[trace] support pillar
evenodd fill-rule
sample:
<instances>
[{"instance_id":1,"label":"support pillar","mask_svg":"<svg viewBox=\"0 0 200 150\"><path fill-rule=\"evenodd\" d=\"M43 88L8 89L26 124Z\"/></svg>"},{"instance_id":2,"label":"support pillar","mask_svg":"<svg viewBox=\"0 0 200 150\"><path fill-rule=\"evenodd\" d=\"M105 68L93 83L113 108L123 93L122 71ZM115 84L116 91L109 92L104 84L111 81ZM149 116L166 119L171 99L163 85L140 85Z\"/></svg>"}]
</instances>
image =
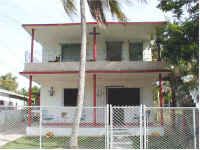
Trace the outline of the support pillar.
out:
<instances>
[{"instance_id":1,"label":"support pillar","mask_svg":"<svg viewBox=\"0 0 200 150\"><path fill-rule=\"evenodd\" d=\"M97 35L96 31L96 27L94 27L93 30L93 60L96 61L97 54L96 49L96 33Z\"/></svg>"},{"instance_id":2,"label":"support pillar","mask_svg":"<svg viewBox=\"0 0 200 150\"><path fill-rule=\"evenodd\" d=\"M32 122L31 117L32 119L31 112L32 98L32 75L30 75L29 78L29 91L28 104L29 108L28 109L28 126L31 126L31 120ZM33 54L34 46L35 30L33 28L32 30L31 45L31 54L30 63L33 63L33 58L34 58Z\"/></svg>"},{"instance_id":3,"label":"support pillar","mask_svg":"<svg viewBox=\"0 0 200 150\"><path fill-rule=\"evenodd\" d=\"M32 119L31 112L32 98L32 76L30 76L29 79L29 91L28 104L29 108L28 106L28 126L31 126L31 121L32 123L31 117Z\"/></svg>"},{"instance_id":4,"label":"support pillar","mask_svg":"<svg viewBox=\"0 0 200 150\"><path fill-rule=\"evenodd\" d=\"M96 74L94 74L93 77L93 108L94 106L93 115L93 123L96 124Z\"/></svg>"},{"instance_id":5,"label":"support pillar","mask_svg":"<svg viewBox=\"0 0 200 150\"><path fill-rule=\"evenodd\" d=\"M96 74L93 74L93 108L94 106L93 115L93 123L96 124ZM93 30L93 61L96 61L96 27L94 27Z\"/></svg>"},{"instance_id":6,"label":"support pillar","mask_svg":"<svg viewBox=\"0 0 200 150\"><path fill-rule=\"evenodd\" d=\"M163 107L164 102L163 97L163 93L162 80L162 76L160 72L159 77L159 95L160 103L160 107L161 107ZM163 125L163 112L162 108L161 109L160 113L161 117L161 125Z\"/></svg>"}]
</instances>

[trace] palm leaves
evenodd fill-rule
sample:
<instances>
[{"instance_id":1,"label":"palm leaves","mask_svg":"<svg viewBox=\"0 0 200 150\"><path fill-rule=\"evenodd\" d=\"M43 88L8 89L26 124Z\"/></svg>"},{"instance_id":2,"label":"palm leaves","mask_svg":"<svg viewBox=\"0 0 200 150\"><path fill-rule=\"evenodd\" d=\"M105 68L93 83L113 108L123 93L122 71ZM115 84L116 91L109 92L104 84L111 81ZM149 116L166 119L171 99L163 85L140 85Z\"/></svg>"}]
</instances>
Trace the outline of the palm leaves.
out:
<instances>
[{"instance_id":1,"label":"palm leaves","mask_svg":"<svg viewBox=\"0 0 200 150\"><path fill-rule=\"evenodd\" d=\"M92 16L97 22L98 23L104 23L106 20L106 13L111 13L113 17L115 17L119 20L124 22L124 21L128 20L127 19L120 6L121 6L121 4L119 0L87 0L88 5L90 12ZM77 0L62 0L63 5L66 13L69 15L75 14L77 11L77 7L76 9L75 2ZM125 0L127 1L129 0Z\"/></svg>"}]
</instances>

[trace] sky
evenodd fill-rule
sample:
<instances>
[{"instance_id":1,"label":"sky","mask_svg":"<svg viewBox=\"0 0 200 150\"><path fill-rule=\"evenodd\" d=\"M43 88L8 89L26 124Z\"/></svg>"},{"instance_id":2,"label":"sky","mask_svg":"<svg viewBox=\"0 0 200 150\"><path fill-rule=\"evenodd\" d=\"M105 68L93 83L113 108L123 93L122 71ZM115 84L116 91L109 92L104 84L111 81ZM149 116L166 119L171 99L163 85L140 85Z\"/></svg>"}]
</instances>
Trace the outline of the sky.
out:
<instances>
[{"instance_id":1,"label":"sky","mask_svg":"<svg viewBox=\"0 0 200 150\"><path fill-rule=\"evenodd\" d=\"M0 75L10 72L17 77L17 81L19 84L18 90L24 87L28 89L28 79L18 74L23 70L25 59L25 51L30 51L30 47L31 39L30 35L22 28L21 24L36 23L57 23L76 22L80 22L80 17L76 16L69 18L66 14L63 8L60 0L0 0L0 34L1 32L0 41L0 49L1 53L0 58ZM160 10L156 8L158 1L156 0L147 0L149 3L141 3L141 0L135 0L131 4L125 5L123 3L122 7L129 21L165 21L170 19L170 15L164 13ZM36 59L41 59L42 47L39 43L35 42L34 55L38 58ZM94 21L86 8L87 12L87 21ZM114 19L112 16L108 14L106 18L110 21ZM122 2L126 0L121 0Z\"/></svg>"}]
</instances>

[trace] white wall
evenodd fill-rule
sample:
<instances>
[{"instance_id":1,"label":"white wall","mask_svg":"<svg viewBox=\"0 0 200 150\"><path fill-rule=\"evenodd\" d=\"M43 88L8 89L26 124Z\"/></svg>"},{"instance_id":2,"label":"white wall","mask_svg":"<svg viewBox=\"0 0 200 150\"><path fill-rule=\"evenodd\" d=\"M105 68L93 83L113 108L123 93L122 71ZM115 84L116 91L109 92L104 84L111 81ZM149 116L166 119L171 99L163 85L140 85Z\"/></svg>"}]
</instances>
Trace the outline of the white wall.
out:
<instances>
[{"instance_id":1,"label":"white wall","mask_svg":"<svg viewBox=\"0 0 200 150\"><path fill-rule=\"evenodd\" d=\"M101 75L97 75L97 106L106 106L106 86L121 86L131 88L140 88L140 103L148 106L152 106L153 102L152 89L152 82L151 78L133 78L129 76L124 76L123 78L117 77L112 76L108 77ZM41 105L44 106L64 106L64 88L76 88L78 87L77 80L66 78L66 80L62 82L50 81L41 87ZM93 106L93 83L92 76L87 76L86 80L85 97L84 106ZM87 115L82 119L86 119L83 121L89 122L87 121L92 122L93 120L93 108L89 109L90 108L83 110L83 115ZM104 118L104 110L100 108L96 110L97 114L97 122L103 122ZM55 91L55 95L53 96L49 96L49 89L52 85L53 86ZM69 110L71 111L67 111L68 116L74 116L74 110ZM59 112L60 111L59 115L53 117L58 118L57 116L61 116L61 112L66 112L66 110L59 110L59 108L57 108ZM55 110L50 110L48 111L55 115ZM66 121L73 121L72 117L71 119Z\"/></svg>"},{"instance_id":2,"label":"white wall","mask_svg":"<svg viewBox=\"0 0 200 150\"><path fill-rule=\"evenodd\" d=\"M106 86L121 86L129 88L140 88L140 98L141 104L146 104L144 105L150 106L153 104L152 87L152 82L153 82L151 78L143 78L141 77L137 78L133 78L129 76L126 79L125 75L123 78L109 76L111 77L105 77L102 75L97 75L97 92L96 90L97 98L97 106L105 106L106 104ZM45 106L49 105L56 106L63 106L64 104L64 88L78 88L78 80L74 79L68 79L66 76L66 80L62 82L61 80L60 82L54 81L50 81L45 84L41 86L41 105ZM92 75L91 75L86 78L85 94L85 100L84 105L87 106L93 106L93 82ZM55 91L55 92L54 96L49 96L49 89L52 85Z\"/></svg>"}]
</instances>

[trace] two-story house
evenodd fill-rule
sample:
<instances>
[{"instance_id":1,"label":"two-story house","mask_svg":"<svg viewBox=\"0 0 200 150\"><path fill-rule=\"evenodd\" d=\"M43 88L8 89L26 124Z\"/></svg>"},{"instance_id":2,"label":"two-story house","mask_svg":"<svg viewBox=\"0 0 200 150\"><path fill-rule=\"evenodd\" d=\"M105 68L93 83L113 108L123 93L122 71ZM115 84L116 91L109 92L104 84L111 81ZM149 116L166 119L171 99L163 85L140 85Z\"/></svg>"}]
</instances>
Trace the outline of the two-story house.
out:
<instances>
[{"instance_id":1,"label":"two-story house","mask_svg":"<svg viewBox=\"0 0 200 150\"><path fill-rule=\"evenodd\" d=\"M128 105L135 106L142 104L149 106L153 106L153 95L152 86L155 81L161 80L169 71L163 62L155 60L152 60L152 52L150 46L151 42L155 39L155 34L156 28L165 24L165 22L128 22L124 23L118 22L107 22L104 28L98 26L96 22L87 22L87 52L86 75L85 97L84 104L85 106L96 107L106 106L108 104L119 106L124 106ZM56 107L67 106L76 106L77 102L77 97L79 74L79 67L81 40L80 31L80 23L65 23L61 24L24 24L23 27L32 37L31 52L31 59L30 63L26 63L24 69L21 73L30 79L30 88L33 80L41 85L40 102L41 106L52 106ZM101 113L96 109L94 109L84 115L85 122L99 124L103 119ZM43 47L41 63L35 63L33 59L34 57L34 40L40 43ZM122 111L120 115L121 120L126 120L126 112ZM56 123L56 120L52 120L50 123ZM29 99L31 99L31 91L30 89ZM162 94L160 104L162 107ZM71 111L68 116L73 116ZM160 83L160 91L162 91L162 87Z\"/></svg>"}]
</instances>

